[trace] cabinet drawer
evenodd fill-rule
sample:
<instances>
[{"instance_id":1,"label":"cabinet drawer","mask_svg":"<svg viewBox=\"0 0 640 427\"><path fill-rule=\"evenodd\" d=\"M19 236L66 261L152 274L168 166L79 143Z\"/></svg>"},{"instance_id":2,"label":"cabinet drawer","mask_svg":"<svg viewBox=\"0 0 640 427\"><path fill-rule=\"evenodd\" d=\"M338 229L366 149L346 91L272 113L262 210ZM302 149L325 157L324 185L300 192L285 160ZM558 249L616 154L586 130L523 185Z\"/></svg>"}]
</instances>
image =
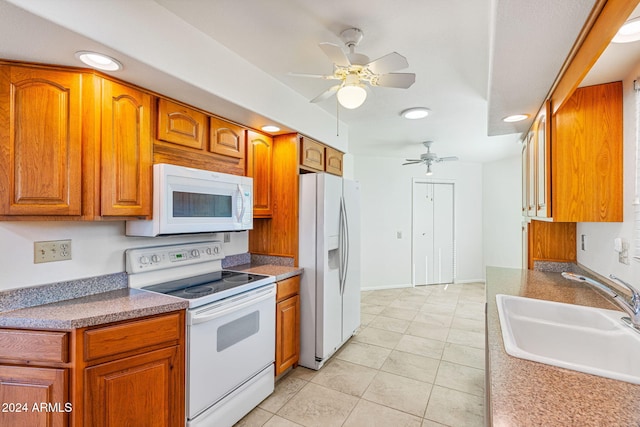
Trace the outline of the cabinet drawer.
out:
<instances>
[{"instance_id":1,"label":"cabinet drawer","mask_svg":"<svg viewBox=\"0 0 640 427\"><path fill-rule=\"evenodd\" d=\"M4 359L23 360L28 360L34 362L57 362L64 363L69 361L68 356L68 333L64 332L40 331L29 331L0 329L0 358Z\"/></svg>"},{"instance_id":2,"label":"cabinet drawer","mask_svg":"<svg viewBox=\"0 0 640 427\"><path fill-rule=\"evenodd\" d=\"M84 359L88 361L138 350L145 350L149 347L163 344L174 345L178 343L181 336L181 325L179 312L173 314L123 323L95 329L91 329L84 332Z\"/></svg>"},{"instance_id":3,"label":"cabinet drawer","mask_svg":"<svg viewBox=\"0 0 640 427\"><path fill-rule=\"evenodd\" d=\"M280 301L287 298L299 293L300 278L299 276L295 276L290 278L277 282L277 289L276 300Z\"/></svg>"}]
</instances>

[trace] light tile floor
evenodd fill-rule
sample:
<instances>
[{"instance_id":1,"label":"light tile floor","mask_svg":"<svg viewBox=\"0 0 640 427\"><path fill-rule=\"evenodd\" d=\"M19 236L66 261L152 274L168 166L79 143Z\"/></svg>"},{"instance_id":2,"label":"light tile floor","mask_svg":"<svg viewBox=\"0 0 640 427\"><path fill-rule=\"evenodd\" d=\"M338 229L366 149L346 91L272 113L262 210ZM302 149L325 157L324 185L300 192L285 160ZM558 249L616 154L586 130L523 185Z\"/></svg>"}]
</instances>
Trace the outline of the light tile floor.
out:
<instances>
[{"instance_id":1,"label":"light tile floor","mask_svg":"<svg viewBox=\"0 0 640 427\"><path fill-rule=\"evenodd\" d=\"M362 292L362 328L318 371L298 367L277 382L274 393L238 423L235 427L315 427L383 427L482 426L484 410L484 283L430 286Z\"/></svg>"}]
</instances>

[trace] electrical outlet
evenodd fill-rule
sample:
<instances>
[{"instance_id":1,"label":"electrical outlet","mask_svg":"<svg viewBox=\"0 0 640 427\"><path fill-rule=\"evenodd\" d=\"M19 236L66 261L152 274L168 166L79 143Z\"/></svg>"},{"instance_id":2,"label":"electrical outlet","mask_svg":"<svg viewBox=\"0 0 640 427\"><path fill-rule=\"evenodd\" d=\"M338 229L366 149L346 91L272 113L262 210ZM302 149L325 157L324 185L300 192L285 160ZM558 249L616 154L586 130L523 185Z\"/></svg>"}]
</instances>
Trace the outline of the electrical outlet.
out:
<instances>
[{"instance_id":1,"label":"electrical outlet","mask_svg":"<svg viewBox=\"0 0 640 427\"><path fill-rule=\"evenodd\" d=\"M67 260L71 260L71 240L59 240L55 241L46 241L34 242L34 263L43 263Z\"/></svg>"}]
</instances>

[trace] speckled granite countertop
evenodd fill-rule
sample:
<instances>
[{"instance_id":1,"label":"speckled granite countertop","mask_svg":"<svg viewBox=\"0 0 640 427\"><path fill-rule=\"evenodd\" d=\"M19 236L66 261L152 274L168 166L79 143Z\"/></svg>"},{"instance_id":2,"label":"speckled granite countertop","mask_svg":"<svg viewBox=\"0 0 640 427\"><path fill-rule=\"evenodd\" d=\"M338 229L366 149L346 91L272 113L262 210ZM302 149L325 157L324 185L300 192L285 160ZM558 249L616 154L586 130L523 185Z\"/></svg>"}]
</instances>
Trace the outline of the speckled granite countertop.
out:
<instances>
[{"instance_id":1,"label":"speckled granite countertop","mask_svg":"<svg viewBox=\"0 0 640 427\"><path fill-rule=\"evenodd\" d=\"M274 276L276 281L287 279L287 278L302 274L303 268L269 264L258 265L252 264L243 264L237 266L227 268L230 270L251 272L257 274L269 275Z\"/></svg>"},{"instance_id":2,"label":"speckled granite countertop","mask_svg":"<svg viewBox=\"0 0 640 427\"><path fill-rule=\"evenodd\" d=\"M488 267L487 272L487 341L489 393L491 404L488 412L492 418L492 425L513 427L528 426L608 426L640 426L640 386L624 382L568 370L509 356L504 349L495 296L500 293L610 309L618 308L589 287L562 278L558 273ZM629 358L640 359L639 355L629 354Z\"/></svg>"},{"instance_id":3,"label":"speckled granite countertop","mask_svg":"<svg viewBox=\"0 0 640 427\"><path fill-rule=\"evenodd\" d=\"M0 327L17 328L68 330L140 317L154 315L187 308L189 304L187 300L143 290L124 288L56 302L8 311L0 313Z\"/></svg>"}]
</instances>

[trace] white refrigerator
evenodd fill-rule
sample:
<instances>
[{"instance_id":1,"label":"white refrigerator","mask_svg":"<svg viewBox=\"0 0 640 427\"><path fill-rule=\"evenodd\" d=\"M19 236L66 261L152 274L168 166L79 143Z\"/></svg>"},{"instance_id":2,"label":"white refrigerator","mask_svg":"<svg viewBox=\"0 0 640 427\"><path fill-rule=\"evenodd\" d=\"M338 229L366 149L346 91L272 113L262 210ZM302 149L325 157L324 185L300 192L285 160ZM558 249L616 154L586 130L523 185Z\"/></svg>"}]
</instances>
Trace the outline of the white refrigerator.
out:
<instances>
[{"instance_id":1,"label":"white refrigerator","mask_svg":"<svg viewBox=\"0 0 640 427\"><path fill-rule=\"evenodd\" d=\"M305 269L301 279L300 300L301 304L300 331L300 365L312 369L320 369L330 356L354 334L360 323L360 183L325 173L311 173L300 175L299 224L299 266Z\"/></svg>"}]
</instances>

